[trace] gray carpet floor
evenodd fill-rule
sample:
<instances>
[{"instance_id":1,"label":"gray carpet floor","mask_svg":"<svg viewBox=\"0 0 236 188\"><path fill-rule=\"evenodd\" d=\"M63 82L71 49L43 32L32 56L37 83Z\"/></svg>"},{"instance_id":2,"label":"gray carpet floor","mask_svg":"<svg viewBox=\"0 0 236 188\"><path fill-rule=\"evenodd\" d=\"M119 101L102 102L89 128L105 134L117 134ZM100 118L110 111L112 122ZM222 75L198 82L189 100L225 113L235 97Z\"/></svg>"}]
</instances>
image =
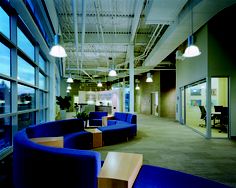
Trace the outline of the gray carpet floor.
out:
<instances>
[{"instance_id":1,"label":"gray carpet floor","mask_svg":"<svg viewBox=\"0 0 236 188\"><path fill-rule=\"evenodd\" d=\"M206 139L191 129L178 123L174 120L152 116L138 114L138 133L136 137L128 141L114 145L106 146L95 149L95 150L100 152L104 161L108 151L126 152L143 154L144 157L143 164L149 164L176 170L203 177L223 183L236 188L236 141L225 139Z\"/></svg>"}]
</instances>

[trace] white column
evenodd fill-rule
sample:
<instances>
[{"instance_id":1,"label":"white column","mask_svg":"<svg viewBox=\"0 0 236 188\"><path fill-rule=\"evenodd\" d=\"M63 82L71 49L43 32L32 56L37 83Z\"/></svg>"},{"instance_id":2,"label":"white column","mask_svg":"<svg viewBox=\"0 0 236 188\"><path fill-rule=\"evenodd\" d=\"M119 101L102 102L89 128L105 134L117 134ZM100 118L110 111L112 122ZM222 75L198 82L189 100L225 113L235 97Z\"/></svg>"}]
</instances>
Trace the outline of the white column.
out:
<instances>
[{"instance_id":1,"label":"white column","mask_svg":"<svg viewBox=\"0 0 236 188\"><path fill-rule=\"evenodd\" d=\"M129 45L129 82L130 94L129 107L129 111L130 113L134 113L134 45Z\"/></svg>"},{"instance_id":2,"label":"white column","mask_svg":"<svg viewBox=\"0 0 236 188\"><path fill-rule=\"evenodd\" d=\"M125 91L126 93L125 88L125 78L123 78L123 83L122 87L123 93L123 101L122 99L123 103L123 112L125 112L125 93L126 95Z\"/></svg>"}]
</instances>

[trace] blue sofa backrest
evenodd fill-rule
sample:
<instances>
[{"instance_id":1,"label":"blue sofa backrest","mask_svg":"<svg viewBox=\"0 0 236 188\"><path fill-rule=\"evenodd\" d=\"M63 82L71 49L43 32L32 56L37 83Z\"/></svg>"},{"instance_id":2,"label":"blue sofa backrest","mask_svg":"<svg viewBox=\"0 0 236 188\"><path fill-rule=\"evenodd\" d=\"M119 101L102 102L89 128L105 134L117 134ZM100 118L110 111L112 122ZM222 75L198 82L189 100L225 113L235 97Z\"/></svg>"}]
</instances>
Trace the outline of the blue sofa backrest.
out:
<instances>
[{"instance_id":1,"label":"blue sofa backrest","mask_svg":"<svg viewBox=\"0 0 236 188\"><path fill-rule=\"evenodd\" d=\"M107 116L108 114L108 112L90 112L89 115L89 119L102 119L103 116Z\"/></svg>"},{"instance_id":2,"label":"blue sofa backrest","mask_svg":"<svg viewBox=\"0 0 236 188\"><path fill-rule=\"evenodd\" d=\"M97 188L97 177L100 171L101 167L101 158L100 153L94 151L84 150L79 150L64 148L57 148L45 146L32 142L28 137L25 129L24 129L16 133L14 137L13 164L13 178L14 188L38 188L45 187L76 188L80 187L87 188Z\"/></svg>"},{"instance_id":3,"label":"blue sofa backrest","mask_svg":"<svg viewBox=\"0 0 236 188\"><path fill-rule=\"evenodd\" d=\"M81 119L74 118L76 119L71 119L55 121L45 123L37 125L34 125L26 128L26 131L29 138L39 137L58 136L63 136L63 135L84 130L84 121Z\"/></svg>"},{"instance_id":4,"label":"blue sofa backrest","mask_svg":"<svg viewBox=\"0 0 236 188\"><path fill-rule=\"evenodd\" d=\"M137 124L137 116L134 114L127 114L127 120L125 120L129 123L133 124Z\"/></svg>"},{"instance_id":5,"label":"blue sofa backrest","mask_svg":"<svg viewBox=\"0 0 236 188\"><path fill-rule=\"evenodd\" d=\"M126 121L127 119L127 113L119 112L115 112L114 115L115 120Z\"/></svg>"}]
</instances>

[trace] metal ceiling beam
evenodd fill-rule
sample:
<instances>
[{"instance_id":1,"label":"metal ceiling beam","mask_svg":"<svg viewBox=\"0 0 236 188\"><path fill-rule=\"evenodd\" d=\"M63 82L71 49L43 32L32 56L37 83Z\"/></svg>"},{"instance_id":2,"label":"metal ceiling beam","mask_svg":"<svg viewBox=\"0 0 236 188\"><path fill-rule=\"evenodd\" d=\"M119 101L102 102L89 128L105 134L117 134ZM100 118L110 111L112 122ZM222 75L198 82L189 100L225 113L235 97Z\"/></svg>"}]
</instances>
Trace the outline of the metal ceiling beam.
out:
<instances>
[{"instance_id":1,"label":"metal ceiling beam","mask_svg":"<svg viewBox=\"0 0 236 188\"><path fill-rule=\"evenodd\" d=\"M137 0L135 10L134 17L131 28L131 32L130 43L133 43L135 35L137 31L138 25L140 18L144 3L144 0Z\"/></svg>"}]
</instances>

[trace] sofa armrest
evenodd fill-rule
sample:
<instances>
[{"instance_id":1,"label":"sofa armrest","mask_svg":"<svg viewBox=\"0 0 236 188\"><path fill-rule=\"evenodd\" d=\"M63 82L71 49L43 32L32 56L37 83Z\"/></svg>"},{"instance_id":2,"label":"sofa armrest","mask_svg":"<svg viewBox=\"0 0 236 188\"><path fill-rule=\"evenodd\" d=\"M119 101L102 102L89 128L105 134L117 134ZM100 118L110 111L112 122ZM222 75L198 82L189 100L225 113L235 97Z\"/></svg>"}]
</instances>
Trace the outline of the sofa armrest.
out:
<instances>
[{"instance_id":1,"label":"sofa armrest","mask_svg":"<svg viewBox=\"0 0 236 188\"><path fill-rule=\"evenodd\" d=\"M107 121L110 120L114 119L114 116L103 116L102 119L102 126L107 126Z\"/></svg>"}]
</instances>

